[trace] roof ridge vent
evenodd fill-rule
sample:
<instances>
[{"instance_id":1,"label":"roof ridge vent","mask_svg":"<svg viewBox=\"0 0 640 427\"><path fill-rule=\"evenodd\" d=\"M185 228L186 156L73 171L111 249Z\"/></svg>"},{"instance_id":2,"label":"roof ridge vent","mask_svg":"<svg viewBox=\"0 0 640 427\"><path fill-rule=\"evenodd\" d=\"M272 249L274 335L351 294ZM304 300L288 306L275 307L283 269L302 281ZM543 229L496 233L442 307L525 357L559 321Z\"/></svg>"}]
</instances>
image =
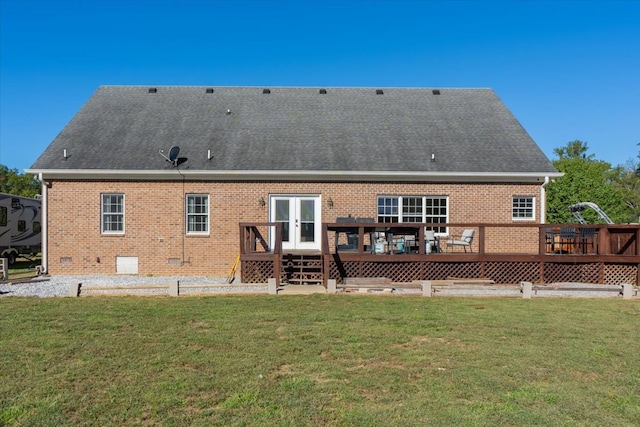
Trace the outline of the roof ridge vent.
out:
<instances>
[{"instance_id":1,"label":"roof ridge vent","mask_svg":"<svg viewBox=\"0 0 640 427\"><path fill-rule=\"evenodd\" d=\"M319 94L327 94L327 90L323 88L324 89L319 89Z\"/></svg>"},{"instance_id":2,"label":"roof ridge vent","mask_svg":"<svg viewBox=\"0 0 640 427\"><path fill-rule=\"evenodd\" d=\"M438 89L433 89L432 92L433 95L440 95L440 90Z\"/></svg>"},{"instance_id":3,"label":"roof ridge vent","mask_svg":"<svg viewBox=\"0 0 640 427\"><path fill-rule=\"evenodd\" d=\"M206 88L206 93L211 94L209 93L214 93L214 89L212 88Z\"/></svg>"},{"instance_id":4,"label":"roof ridge vent","mask_svg":"<svg viewBox=\"0 0 640 427\"><path fill-rule=\"evenodd\" d=\"M385 92L381 89L376 89L376 95L383 95L384 93Z\"/></svg>"},{"instance_id":5,"label":"roof ridge vent","mask_svg":"<svg viewBox=\"0 0 640 427\"><path fill-rule=\"evenodd\" d=\"M157 92L157 88L149 88L148 91L148 93L155 93Z\"/></svg>"},{"instance_id":6,"label":"roof ridge vent","mask_svg":"<svg viewBox=\"0 0 640 427\"><path fill-rule=\"evenodd\" d=\"M269 94L271 93L270 89L266 88L264 89L263 89L262 93L265 94Z\"/></svg>"}]
</instances>

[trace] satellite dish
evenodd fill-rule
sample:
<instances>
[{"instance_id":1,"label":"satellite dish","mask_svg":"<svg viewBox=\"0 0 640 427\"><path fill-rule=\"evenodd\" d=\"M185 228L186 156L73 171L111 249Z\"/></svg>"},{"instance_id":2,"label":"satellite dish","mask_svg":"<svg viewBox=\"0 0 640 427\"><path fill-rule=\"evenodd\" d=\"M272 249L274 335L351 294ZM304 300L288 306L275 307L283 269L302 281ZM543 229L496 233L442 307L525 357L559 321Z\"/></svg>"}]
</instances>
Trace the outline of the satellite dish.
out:
<instances>
[{"instance_id":1,"label":"satellite dish","mask_svg":"<svg viewBox=\"0 0 640 427\"><path fill-rule=\"evenodd\" d=\"M169 151L169 161L170 161L174 163L178 157L180 150L181 149L177 146L172 146Z\"/></svg>"},{"instance_id":2,"label":"satellite dish","mask_svg":"<svg viewBox=\"0 0 640 427\"><path fill-rule=\"evenodd\" d=\"M178 166L178 165L183 162L187 160L185 159L181 162L181 158L178 158L179 153L181 149L177 146L172 146L169 151L169 153L168 157L165 155L163 150L160 150L160 155L165 158L168 162L172 163L174 166Z\"/></svg>"}]
</instances>

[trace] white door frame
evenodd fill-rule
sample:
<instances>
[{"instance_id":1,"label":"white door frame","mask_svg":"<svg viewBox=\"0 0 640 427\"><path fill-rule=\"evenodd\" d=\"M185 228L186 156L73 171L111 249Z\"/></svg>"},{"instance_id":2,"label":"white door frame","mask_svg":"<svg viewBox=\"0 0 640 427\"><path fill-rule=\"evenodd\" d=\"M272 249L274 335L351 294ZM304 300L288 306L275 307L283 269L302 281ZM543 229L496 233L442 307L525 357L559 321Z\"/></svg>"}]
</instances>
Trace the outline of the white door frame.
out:
<instances>
[{"instance_id":1,"label":"white door frame","mask_svg":"<svg viewBox=\"0 0 640 427\"><path fill-rule=\"evenodd\" d=\"M321 199L320 195L308 194L285 194L283 195L270 195L269 202L269 221L274 222L278 221L283 222L283 234L289 231L288 236L283 237L282 246L282 250L321 250ZM270 234L271 247L273 247L274 231L272 230Z\"/></svg>"}]
</instances>

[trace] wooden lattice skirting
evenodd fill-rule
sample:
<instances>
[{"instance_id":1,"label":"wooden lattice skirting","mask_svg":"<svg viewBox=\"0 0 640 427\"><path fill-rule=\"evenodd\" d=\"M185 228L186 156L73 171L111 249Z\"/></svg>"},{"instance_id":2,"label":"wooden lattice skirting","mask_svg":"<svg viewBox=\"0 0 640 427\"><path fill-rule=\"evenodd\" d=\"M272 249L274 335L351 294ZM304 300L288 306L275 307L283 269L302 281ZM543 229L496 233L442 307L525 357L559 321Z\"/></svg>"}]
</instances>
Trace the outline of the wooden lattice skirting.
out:
<instances>
[{"instance_id":1,"label":"wooden lattice skirting","mask_svg":"<svg viewBox=\"0 0 640 427\"><path fill-rule=\"evenodd\" d=\"M339 283L343 283L343 278L356 277L386 277L395 282L411 282L417 280L444 280L450 277L471 278L491 278L495 283L516 284L525 281L537 283L575 282L611 284L629 283L637 285L638 264L588 263L517 261L439 262L435 261L423 262L385 262L363 261L346 261L338 263L333 259L329 265L329 273L326 279L334 279ZM273 260L242 261L242 283L266 283L274 274Z\"/></svg>"}]
</instances>

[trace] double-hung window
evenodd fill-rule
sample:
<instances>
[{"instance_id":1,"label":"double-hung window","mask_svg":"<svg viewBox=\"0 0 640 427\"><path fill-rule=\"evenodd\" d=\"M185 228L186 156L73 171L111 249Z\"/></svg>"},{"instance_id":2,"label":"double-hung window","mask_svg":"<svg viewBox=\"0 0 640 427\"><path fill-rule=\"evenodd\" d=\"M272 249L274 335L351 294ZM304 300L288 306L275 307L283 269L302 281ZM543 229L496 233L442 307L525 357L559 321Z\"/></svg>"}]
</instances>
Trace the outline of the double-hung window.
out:
<instances>
[{"instance_id":1,"label":"double-hung window","mask_svg":"<svg viewBox=\"0 0 640 427\"><path fill-rule=\"evenodd\" d=\"M125 213L124 208L124 194L116 194L110 193L110 194L101 194L101 230L102 234L124 234L124 217Z\"/></svg>"},{"instance_id":2,"label":"double-hung window","mask_svg":"<svg viewBox=\"0 0 640 427\"><path fill-rule=\"evenodd\" d=\"M384 223L423 223L427 222L437 224L443 224L448 222L448 196L378 196L378 214L377 221ZM439 233L447 233L447 227L443 226L430 226L425 228Z\"/></svg>"},{"instance_id":3,"label":"double-hung window","mask_svg":"<svg viewBox=\"0 0 640 427\"><path fill-rule=\"evenodd\" d=\"M535 198L532 196L513 196L512 201L512 220L535 220Z\"/></svg>"},{"instance_id":4,"label":"double-hung window","mask_svg":"<svg viewBox=\"0 0 640 427\"><path fill-rule=\"evenodd\" d=\"M188 194L186 197L186 230L187 234L198 235L209 235L209 196L204 194Z\"/></svg>"},{"instance_id":5,"label":"double-hung window","mask_svg":"<svg viewBox=\"0 0 640 427\"><path fill-rule=\"evenodd\" d=\"M399 222L399 212L398 207L399 197L389 197L379 196L378 199L378 217L377 222L386 223L392 223Z\"/></svg>"}]
</instances>

